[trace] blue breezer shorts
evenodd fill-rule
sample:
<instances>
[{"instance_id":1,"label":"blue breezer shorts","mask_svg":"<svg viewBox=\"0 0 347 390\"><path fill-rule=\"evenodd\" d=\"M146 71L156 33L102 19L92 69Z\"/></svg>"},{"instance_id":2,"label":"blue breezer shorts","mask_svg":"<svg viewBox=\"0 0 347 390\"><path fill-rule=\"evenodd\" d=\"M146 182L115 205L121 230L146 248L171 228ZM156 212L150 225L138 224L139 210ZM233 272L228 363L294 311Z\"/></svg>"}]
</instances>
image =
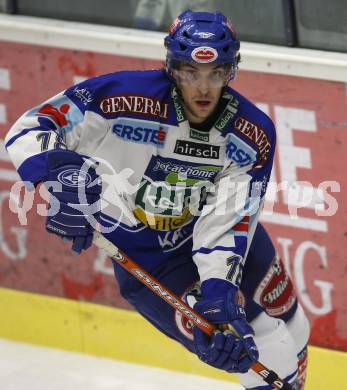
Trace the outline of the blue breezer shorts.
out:
<instances>
[{"instance_id":1,"label":"blue breezer shorts","mask_svg":"<svg viewBox=\"0 0 347 390\"><path fill-rule=\"evenodd\" d=\"M291 318L297 307L297 301L292 283L284 268L282 261L276 256L275 249L263 226L258 224L245 264L242 283L240 288L241 292L241 300L244 304L248 322L250 322L264 310L270 315L278 317L286 321ZM194 352L192 332L192 324L186 320L168 304L131 275L114 261L114 268L121 294L138 312L163 333L182 344L189 350ZM179 296L184 296L199 279L197 268L190 256L181 256L174 261L164 262L151 271L151 275L158 279L161 284ZM279 291L278 286L283 287Z\"/></svg>"}]
</instances>

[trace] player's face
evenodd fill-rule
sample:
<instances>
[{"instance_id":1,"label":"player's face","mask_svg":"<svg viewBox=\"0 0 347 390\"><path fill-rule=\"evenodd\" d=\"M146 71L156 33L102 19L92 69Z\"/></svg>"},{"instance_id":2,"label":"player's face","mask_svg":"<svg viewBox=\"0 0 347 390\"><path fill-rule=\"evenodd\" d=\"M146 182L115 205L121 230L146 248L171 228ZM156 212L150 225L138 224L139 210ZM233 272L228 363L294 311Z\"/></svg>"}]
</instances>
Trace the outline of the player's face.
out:
<instances>
[{"instance_id":1,"label":"player's face","mask_svg":"<svg viewBox=\"0 0 347 390\"><path fill-rule=\"evenodd\" d=\"M188 120L195 123L201 123L213 112L217 105L220 97L223 86L225 86L229 79L231 73L223 65L213 64L191 64L185 63L178 69L173 69L173 75L181 92L184 102L185 110Z\"/></svg>"}]
</instances>

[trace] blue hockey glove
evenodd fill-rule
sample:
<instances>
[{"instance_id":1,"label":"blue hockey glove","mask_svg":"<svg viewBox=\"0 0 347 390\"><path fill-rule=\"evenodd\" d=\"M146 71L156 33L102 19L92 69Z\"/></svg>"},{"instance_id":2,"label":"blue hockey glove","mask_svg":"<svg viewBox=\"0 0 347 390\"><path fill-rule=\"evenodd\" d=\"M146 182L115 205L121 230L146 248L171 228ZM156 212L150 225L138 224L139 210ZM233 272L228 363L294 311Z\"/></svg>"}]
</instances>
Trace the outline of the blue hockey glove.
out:
<instances>
[{"instance_id":1,"label":"blue hockey glove","mask_svg":"<svg viewBox=\"0 0 347 390\"><path fill-rule=\"evenodd\" d=\"M93 228L88 221L88 217L92 216L97 219L100 209L100 201L101 186L99 178L94 169L95 163L87 169L80 170L87 158L80 155L76 152L58 149L54 149L47 153L47 157L48 175L45 179L44 183L51 195L49 212L55 215L48 216L46 220L46 228L48 232L53 233L67 240L72 240L72 252L78 254L87 249L91 246L93 237Z\"/></svg>"},{"instance_id":2,"label":"blue hockey glove","mask_svg":"<svg viewBox=\"0 0 347 390\"><path fill-rule=\"evenodd\" d=\"M216 368L224 370L228 372L241 373L247 372L252 364L258 360L259 354L253 338L254 332L246 320L246 316L243 308L235 303L235 290L230 290L226 296L213 299L200 300L195 303L194 309L208 321L218 327L227 326L227 330L222 331L217 329L211 338L197 327L194 327L194 341L196 352L199 358L206 363Z\"/></svg>"}]
</instances>

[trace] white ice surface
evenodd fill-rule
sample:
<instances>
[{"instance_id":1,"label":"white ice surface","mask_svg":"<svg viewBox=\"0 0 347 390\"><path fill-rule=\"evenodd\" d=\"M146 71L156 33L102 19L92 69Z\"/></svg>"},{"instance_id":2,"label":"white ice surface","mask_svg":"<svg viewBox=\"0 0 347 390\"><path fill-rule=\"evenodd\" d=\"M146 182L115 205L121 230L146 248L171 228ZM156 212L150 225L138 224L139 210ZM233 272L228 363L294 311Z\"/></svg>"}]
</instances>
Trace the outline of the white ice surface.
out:
<instances>
[{"instance_id":1,"label":"white ice surface","mask_svg":"<svg viewBox=\"0 0 347 390\"><path fill-rule=\"evenodd\" d=\"M118 361L73 353L0 339L0 390L165 390L241 390L242 387L231 382L219 381L207 378L160 369L126 363Z\"/></svg>"}]
</instances>

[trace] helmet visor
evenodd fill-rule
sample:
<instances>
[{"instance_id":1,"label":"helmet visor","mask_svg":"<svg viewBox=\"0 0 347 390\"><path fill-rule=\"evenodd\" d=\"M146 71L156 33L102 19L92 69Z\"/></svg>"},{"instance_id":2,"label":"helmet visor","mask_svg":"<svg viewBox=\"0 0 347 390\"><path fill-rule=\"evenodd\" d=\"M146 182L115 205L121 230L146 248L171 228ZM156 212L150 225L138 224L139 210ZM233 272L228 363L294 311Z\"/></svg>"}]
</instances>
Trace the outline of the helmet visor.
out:
<instances>
[{"instance_id":1,"label":"helmet visor","mask_svg":"<svg viewBox=\"0 0 347 390\"><path fill-rule=\"evenodd\" d=\"M202 84L207 84L211 88L220 88L226 86L230 80L234 78L236 73L236 66L227 64L229 66L219 66L215 68L207 70L203 70L195 68L194 66L184 65L178 69L172 69L172 74L178 85L182 85L194 87L198 87Z\"/></svg>"}]
</instances>

